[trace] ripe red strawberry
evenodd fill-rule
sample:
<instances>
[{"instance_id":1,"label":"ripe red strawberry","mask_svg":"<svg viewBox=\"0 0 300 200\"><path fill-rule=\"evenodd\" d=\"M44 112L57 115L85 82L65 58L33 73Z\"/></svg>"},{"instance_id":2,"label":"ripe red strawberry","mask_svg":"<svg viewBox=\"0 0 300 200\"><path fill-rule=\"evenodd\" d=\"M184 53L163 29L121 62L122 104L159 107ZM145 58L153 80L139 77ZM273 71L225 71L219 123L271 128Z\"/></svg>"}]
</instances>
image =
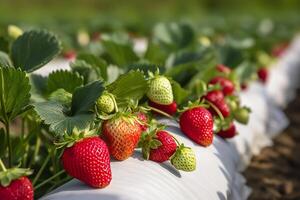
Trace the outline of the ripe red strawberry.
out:
<instances>
[{"instance_id":1,"label":"ripe red strawberry","mask_svg":"<svg viewBox=\"0 0 300 200\"><path fill-rule=\"evenodd\" d=\"M204 98L215 105L224 117L228 117L230 114L230 109L226 102L224 98L224 96L222 92L218 90L213 90L215 91L208 92ZM218 115L214 108L210 107L209 110L213 115Z\"/></svg>"},{"instance_id":2,"label":"ripe red strawberry","mask_svg":"<svg viewBox=\"0 0 300 200\"><path fill-rule=\"evenodd\" d=\"M223 138L232 138L237 134L235 125L233 124L235 123L230 123L230 125L228 129L219 131L217 134L219 136Z\"/></svg>"},{"instance_id":3,"label":"ripe red strawberry","mask_svg":"<svg viewBox=\"0 0 300 200\"><path fill-rule=\"evenodd\" d=\"M111 181L112 177L111 172L109 151L104 141L97 136L93 136L78 141L72 146L65 149L61 158L63 166L66 172L71 176L78 179L83 182L93 187L98 188L103 188L107 186Z\"/></svg>"},{"instance_id":4,"label":"ripe red strawberry","mask_svg":"<svg viewBox=\"0 0 300 200\"><path fill-rule=\"evenodd\" d=\"M156 139L161 142L161 145L157 147L159 148L153 149L151 147L149 159L153 161L159 162L163 162L169 159L174 153L176 151L177 145L174 139L168 132L164 131L158 131L156 134Z\"/></svg>"},{"instance_id":5,"label":"ripe red strawberry","mask_svg":"<svg viewBox=\"0 0 300 200\"><path fill-rule=\"evenodd\" d=\"M213 120L212 116L209 111L204 108L199 106L200 107L196 107L190 108L182 113L180 117L180 122L179 120L181 130L191 139L195 142L203 146L208 146L212 143L213 139Z\"/></svg>"},{"instance_id":6,"label":"ripe red strawberry","mask_svg":"<svg viewBox=\"0 0 300 200\"><path fill-rule=\"evenodd\" d=\"M110 119L106 121L104 121L102 128L103 134L108 144L109 149L111 154L115 159L120 160L124 160L131 156L132 155L137 144L139 140L142 130L140 125L134 117L130 116L118 116L118 117Z\"/></svg>"},{"instance_id":7,"label":"ripe red strawberry","mask_svg":"<svg viewBox=\"0 0 300 200\"><path fill-rule=\"evenodd\" d=\"M143 131L147 130L148 126L148 119L147 115L143 112L138 112L137 115L137 117L142 124L140 124L140 126L142 130Z\"/></svg>"},{"instance_id":8,"label":"ripe red strawberry","mask_svg":"<svg viewBox=\"0 0 300 200\"><path fill-rule=\"evenodd\" d=\"M231 80L228 79L224 77L218 77L220 76L213 78L210 82L210 84L215 84L219 83L221 85L222 89L222 91L225 96L233 94L233 93L235 89L235 87Z\"/></svg>"},{"instance_id":9,"label":"ripe red strawberry","mask_svg":"<svg viewBox=\"0 0 300 200\"><path fill-rule=\"evenodd\" d=\"M0 157L0 199L3 200L33 200L34 198L33 186L29 179L27 177L33 172L29 169L18 168L14 168L6 169L6 168Z\"/></svg>"},{"instance_id":10,"label":"ripe red strawberry","mask_svg":"<svg viewBox=\"0 0 300 200\"><path fill-rule=\"evenodd\" d=\"M259 79L262 83L266 83L268 78L268 69L266 68L260 68L257 72L257 74L259 78Z\"/></svg>"},{"instance_id":11,"label":"ripe red strawberry","mask_svg":"<svg viewBox=\"0 0 300 200\"><path fill-rule=\"evenodd\" d=\"M0 186L0 199L3 200L33 200L34 198L33 186L28 178L24 176L12 181L9 186L5 187L1 186L1 183Z\"/></svg>"},{"instance_id":12,"label":"ripe red strawberry","mask_svg":"<svg viewBox=\"0 0 300 200\"><path fill-rule=\"evenodd\" d=\"M64 58L70 61L71 61L75 60L76 56L76 52L73 50L68 50L70 51L66 51L63 55Z\"/></svg>"},{"instance_id":13,"label":"ripe red strawberry","mask_svg":"<svg viewBox=\"0 0 300 200\"><path fill-rule=\"evenodd\" d=\"M224 74L229 74L231 71L232 70L228 67L224 65L220 64L219 64L216 66L218 71L221 72L226 73Z\"/></svg>"},{"instance_id":14,"label":"ripe red strawberry","mask_svg":"<svg viewBox=\"0 0 300 200\"><path fill-rule=\"evenodd\" d=\"M149 100L148 102L149 106L153 107L162 111L170 115L174 115L177 111L177 104L174 100L173 103L172 103L168 105L164 105L158 104ZM159 114L158 112L153 111L154 113Z\"/></svg>"},{"instance_id":15,"label":"ripe red strawberry","mask_svg":"<svg viewBox=\"0 0 300 200\"><path fill-rule=\"evenodd\" d=\"M248 87L247 83L241 83L241 89L244 91L248 89Z\"/></svg>"},{"instance_id":16,"label":"ripe red strawberry","mask_svg":"<svg viewBox=\"0 0 300 200\"><path fill-rule=\"evenodd\" d=\"M286 50L288 48L289 44L287 42L285 43L279 44L273 47L272 50L271 54L275 57L279 57L283 55L283 54Z\"/></svg>"}]
</instances>

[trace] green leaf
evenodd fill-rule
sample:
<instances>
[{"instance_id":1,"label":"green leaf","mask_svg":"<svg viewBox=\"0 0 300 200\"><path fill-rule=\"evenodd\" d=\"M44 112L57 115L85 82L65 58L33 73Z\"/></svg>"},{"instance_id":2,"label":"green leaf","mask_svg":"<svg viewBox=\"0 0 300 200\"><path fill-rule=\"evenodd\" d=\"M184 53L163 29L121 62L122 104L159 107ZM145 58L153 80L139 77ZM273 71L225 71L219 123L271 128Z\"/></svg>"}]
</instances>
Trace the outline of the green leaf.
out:
<instances>
[{"instance_id":1,"label":"green leaf","mask_svg":"<svg viewBox=\"0 0 300 200\"><path fill-rule=\"evenodd\" d=\"M0 67L12 67L12 63L8 55L4 52L0 51Z\"/></svg>"},{"instance_id":2,"label":"green leaf","mask_svg":"<svg viewBox=\"0 0 300 200\"><path fill-rule=\"evenodd\" d=\"M256 69L257 69L255 64L251 62L247 61L242 62L239 66L238 64L238 67L233 71L236 73L237 77L239 77L241 83L245 82L250 79L251 79L252 75L256 73Z\"/></svg>"},{"instance_id":3,"label":"green leaf","mask_svg":"<svg viewBox=\"0 0 300 200\"><path fill-rule=\"evenodd\" d=\"M58 89L63 89L68 92L71 93L73 93L75 89L76 88L83 85L83 77L79 75L79 74L75 72L71 72L66 70L60 70L53 72L49 75L47 83L47 87L48 93L51 93L57 90Z\"/></svg>"},{"instance_id":4,"label":"green leaf","mask_svg":"<svg viewBox=\"0 0 300 200\"><path fill-rule=\"evenodd\" d=\"M104 35L102 38L102 43L112 63L117 65L120 66L124 66L135 62L138 61L139 58L138 57L135 53L132 46L129 42L125 40L120 40L122 39L115 37L117 36L112 36Z\"/></svg>"},{"instance_id":5,"label":"green leaf","mask_svg":"<svg viewBox=\"0 0 300 200\"><path fill-rule=\"evenodd\" d=\"M98 80L101 76L99 72L96 70L89 64L85 61L83 60L79 60L77 59L76 61L70 64L72 71L78 73L82 76L84 80L84 84Z\"/></svg>"},{"instance_id":6,"label":"green leaf","mask_svg":"<svg viewBox=\"0 0 300 200\"><path fill-rule=\"evenodd\" d=\"M177 104L181 104L184 100L186 100L189 95L189 92L180 86L180 84L173 80L171 80L172 87L174 98Z\"/></svg>"},{"instance_id":7,"label":"green leaf","mask_svg":"<svg viewBox=\"0 0 300 200\"><path fill-rule=\"evenodd\" d=\"M38 69L43 66L49 62L57 55L58 55L61 49L60 43L57 38L53 34L43 30L33 30L24 33L13 42L11 49L11 55L14 66L28 72L31 72Z\"/></svg>"},{"instance_id":8,"label":"green leaf","mask_svg":"<svg viewBox=\"0 0 300 200\"><path fill-rule=\"evenodd\" d=\"M77 57L78 60L83 60L89 64L91 66L92 66L95 71L98 75L99 76L98 78L99 80L99 77L103 78L103 80L107 80L107 75L108 77L107 70L107 64L105 60L92 54L84 53L80 54Z\"/></svg>"},{"instance_id":9,"label":"green leaf","mask_svg":"<svg viewBox=\"0 0 300 200\"><path fill-rule=\"evenodd\" d=\"M49 101L50 102L43 102L34 104L36 110L38 114L44 122L45 124L50 125L50 131L54 132L56 136L62 136L66 133L70 134L75 127L79 130L83 130L89 126L93 121L94 117L94 113L89 113L81 114L70 116L67 114L66 109L64 106L57 102L53 102Z\"/></svg>"},{"instance_id":10,"label":"green leaf","mask_svg":"<svg viewBox=\"0 0 300 200\"><path fill-rule=\"evenodd\" d=\"M160 45L152 41L150 41L148 45L147 50L145 53L144 58L152 63L159 64L164 64L166 59L167 59L168 55L167 51L166 51L160 47Z\"/></svg>"},{"instance_id":11,"label":"green leaf","mask_svg":"<svg viewBox=\"0 0 300 200\"><path fill-rule=\"evenodd\" d=\"M16 69L12 68L0 68L0 119L3 121L9 121L13 119L25 110L29 103L30 95L30 90L29 79L26 75L26 73Z\"/></svg>"},{"instance_id":12,"label":"green leaf","mask_svg":"<svg viewBox=\"0 0 300 200\"><path fill-rule=\"evenodd\" d=\"M44 97L47 91L47 78L37 74L30 74L29 78L30 80L31 89L30 92L31 96L31 100L34 102L40 102L45 100L45 98Z\"/></svg>"},{"instance_id":13,"label":"green leaf","mask_svg":"<svg viewBox=\"0 0 300 200\"><path fill-rule=\"evenodd\" d=\"M71 111L72 115L80 114L89 112L90 110L93 106L98 98L99 98L103 91L104 90L103 83L99 81L95 81L95 82L89 84L81 87L76 88L76 89L72 97L72 104Z\"/></svg>"},{"instance_id":14,"label":"green leaf","mask_svg":"<svg viewBox=\"0 0 300 200\"><path fill-rule=\"evenodd\" d=\"M118 103L123 100L127 99L138 100L142 98L145 94L148 88L148 85L146 80L142 72L138 71L131 71L127 73L122 75L115 81L111 84L107 86L107 90L111 93L115 95Z\"/></svg>"},{"instance_id":15,"label":"green leaf","mask_svg":"<svg viewBox=\"0 0 300 200\"><path fill-rule=\"evenodd\" d=\"M160 23L155 26L154 31L154 39L155 39L161 43L161 45L171 50L181 49L182 48L186 47L191 44L194 40L195 39L195 35L194 31L190 25L185 23L167 23L169 24Z\"/></svg>"}]
</instances>

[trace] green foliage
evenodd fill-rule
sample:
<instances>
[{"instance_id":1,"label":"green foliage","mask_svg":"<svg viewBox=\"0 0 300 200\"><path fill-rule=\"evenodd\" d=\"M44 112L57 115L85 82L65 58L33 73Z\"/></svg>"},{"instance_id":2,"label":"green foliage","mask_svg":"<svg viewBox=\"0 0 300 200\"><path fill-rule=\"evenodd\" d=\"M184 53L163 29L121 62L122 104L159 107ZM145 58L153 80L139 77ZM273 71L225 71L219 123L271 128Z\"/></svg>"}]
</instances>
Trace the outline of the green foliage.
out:
<instances>
[{"instance_id":1,"label":"green foliage","mask_svg":"<svg viewBox=\"0 0 300 200\"><path fill-rule=\"evenodd\" d=\"M36 70L43 66L53 59L60 51L61 47L60 48L60 43L57 38L53 34L43 30L32 30L25 33L16 39L12 44L11 51L11 55L13 63L16 68L20 68L27 72L31 72Z\"/></svg>"},{"instance_id":2,"label":"green foliage","mask_svg":"<svg viewBox=\"0 0 300 200\"><path fill-rule=\"evenodd\" d=\"M102 43L108 56L112 63L122 67L135 62L139 60L138 56L137 56L133 50L132 46L128 40L122 36L112 36L104 35L102 38Z\"/></svg>"},{"instance_id":3,"label":"green foliage","mask_svg":"<svg viewBox=\"0 0 300 200\"><path fill-rule=\"evenodd\" d=\"M245 82L249 81L256 72L256 65L253 63L246 60L247 61L242 62L235 70L236 76L239 77L240 82Z\"/></svg>"},{"instance_id":4,"label":"green foliage","mask_svg":"<svg viewBox=\"0 0 300 200\"><path fill-rule=\"evenodd\" d=\"M85 113L90 113L90 108L91 110L96 101L101 95L104 89L103 84L103 83L99 81L95 81L95 82L89 84L85 86L77 88L74 93L72 97L72 101L71 114L73 115Z\"/></svg>"},{"instance_id":5,"label":"green foliage","mask_svg":"<svg viewBox=\"0 0 300 200\"><path fill-rule=\"evenodd\" d=\"M162 46L168 49L173 50L184 48L188 46L189 45L191 45L195 38L195 34L194 31L190 25L185 23L170 23L166 24L160 23L155 26L154 31L154 39L158 41Z\"/></svg>"},{"instance_id":6,"label":"green foliage","mask_svg":"<svg viewBox=\"0 0 300 200\"><path fill-rule=\"evenodd\" d=\"M29 79L30 79L31 91L30 89L31 96L31 100L34 102L40 102L45 100L45 98L47 90L47 78L37 74L30 74Z\"/></svg>"},{"instance_id":7,"label":"green foliage","mask_svg":"<svg viewBox=\"0 0 300 200\"><path fill-rule=\"evenodd\" d=\"M77 58L78 60L82 60L89 64L92 68L94 73L95 72L98 76L98 80L100 77L104 80L107 80L107 75L108 77L107 70L107 62L103 59L92 54L84 53L80 54L79 54Z\"/></svg>"},{"instance_id":8,"label":"green foliage","mask_svg":"<svg viewBox=\"0 0 300 200\"><path fill-rule=\"evenodd\" d=\"M57 70L59 71L55 71L50 74L49 75L47 82L47 90L49 94L57 90L57 89L61 89L61 88L70 93L73 93L75 89L76 88L83 85L83 77L79 75L79 74L75 72L71 72L66 70Z\"/></svg>"},{"instance_id":9,"label":"green foliage","mask_svg":"<svg viewBox=\"0 0 300 200\"><path fill-rule=\"evenodd\" d=\"M34 104L36 110L38 114L44 122L46 124L50 125L50 130L56 134L61 136L66 133L70 134L76 126L80 130L84 130L92 123L94 119L94 115L92 109L96 101L101 94L104 89L101 82L97 81L87 85L76 88L72 97L71 108L68 108L58 102L48 101Z\"/></svg>"},{"instance_id":10,"label":"green foliage","mask_svg":"<svg viewBox=\"0 0 300 200\"><path fill-rule=\"evenodd\" d=\"M173 80L171 80L172 88L175 102L178 104L180 104L184 102L184 100L186 100L189 95L189 92L180 86L180 84Z\"/></svg>"},{"instance_id":11,"label":"green foliage","mask_svg":"<svg viewBox=\"0 0 300 200\"><path fill-rule=\"evenodd\" d=\"M12 65L12 63L8 55L4 52L0 51L0 67L11 67Z\"/></svg>"},{"instance_id":12,"label":"green foliage","mask_svg":"<svg viewBox=\"0 0 300 200\"><path fill-rule=\"evenodd\" d=\"M29 78L27 77L25 72L12 68L0 68L0 96L1 94L0 101L0 120L3 122L9 122L17 116L25 111L29 108L30 90Z\"/></svg>"},{"instance_id":13,"label":"green foliage","mask_svg":"<svg viewBox=\"0 0 300 200\"><path fill-rule=\"evenodd\" d=\"M117 103L119 103L123 101L126 101L126 99L131 99L135 101L140 99L144 96L147 91L148 87L148 85L143 73L139 71L131 71L127 73L119 76L119 77L116 81L111 84L107 86L107 90L114 95L115 95Z\"/></svg>"}]
</instances>

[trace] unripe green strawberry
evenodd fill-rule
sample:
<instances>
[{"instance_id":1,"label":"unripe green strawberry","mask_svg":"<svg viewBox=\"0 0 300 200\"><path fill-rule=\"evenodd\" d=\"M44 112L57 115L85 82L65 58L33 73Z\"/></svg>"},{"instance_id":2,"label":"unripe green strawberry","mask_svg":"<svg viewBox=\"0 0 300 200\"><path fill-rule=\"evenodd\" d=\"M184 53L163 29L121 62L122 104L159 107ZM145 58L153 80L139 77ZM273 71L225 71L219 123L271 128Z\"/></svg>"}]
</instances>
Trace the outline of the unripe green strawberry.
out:
<instances>
[{"instance_id":1,"label":"unripe green strawberry","mask_svg":"<svg viewBox=\"0 0 300 200\"><path fill-rule=\"evenodd\" d=\"M243 124L247 124L249 120L249 115L250 109L245 107L241 107L243 108L239 108L234 112L234 116L235 120Z\"/></svg>"},{"instance_id":2,"label":"unripe green strawberry","mask_svg":"<svg viewBox=\"0 0 300 200\"><path fill-rule=\"evenodd\" d=\"M147 93L147 97L153 102L163 105L168 105L172 103L173 101L173 94L172 87L170 82L166 77L160 76L156 76L150 80L150 82L149 89Z\"/></svg>"},{"instance_id":3,"label":"unripe green strawberry","mask_svg":"<svg viewBox=\"0 0 300 200\"><path fill-rule=\"evenodd\" d=\"M109 93L105 93L101 95L98 99L96 105L97 103L97 107L99 110L100 111L108 114L113 112L115 109L115 101L113 95Z\"/></svg>"},{"instance_id":4,"label":"unripe green strawberry","mask_svg":"<svg viewBox=\"0 0 300 200\"><path fill-rule=\"evenodd\" d=\"M188 172L194 171L196 168L196 157L192 149L183 145L180 145L177 149L174 155L172 156L171 161L172 164L176 169Z\"/></svg>"}]
</instances>

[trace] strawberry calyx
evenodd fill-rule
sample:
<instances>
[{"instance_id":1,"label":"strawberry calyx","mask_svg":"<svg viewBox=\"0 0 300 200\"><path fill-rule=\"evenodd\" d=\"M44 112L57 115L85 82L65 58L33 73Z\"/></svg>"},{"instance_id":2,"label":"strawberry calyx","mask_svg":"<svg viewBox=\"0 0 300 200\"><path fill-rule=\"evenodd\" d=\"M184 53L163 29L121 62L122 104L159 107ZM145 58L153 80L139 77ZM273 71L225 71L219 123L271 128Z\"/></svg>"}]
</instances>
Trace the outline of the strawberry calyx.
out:
<instances>
[{"instance_id":1,"label":"strawberry calyx","mask_svg":"<svg viewBox=\"0 0 300 200\"><path fill-rule=\"evenodd\" d=\"M160 124L151 124L151 125L147 132L143 132L142 134L139 142L138 145L139 148L142 148L142 152L144 159L149 160L150 153L151 149L156 149L162 145L161 140L160 142L157 138L157 132L165 129L165 126Z\"/></svg>"},{"instance_id":2,"label":"strawberry calyx","mask_svg":"<svg viewBox=\"0 0 300 200\"><path fill-rule=\"evenodd\" d=\"M191 109L199 107L208 108L209 106L210 105L206 103L205 100L197 100L193 102L189 101L187 106L183 107L184 108L177 111L180 113L181 113Z\"/></svg>"},{"instance_id":3,"label":"strawberry calyx","mask_svg":"<svg viewBox=\"0 0 300 200\"><path fill-rule=\"evenodd\" d=\"M208 93L215 90L221 90L222 88L220 84L221 83L213 84L205 84L207 83L201 80L199 80L196 86L197 86L197 95L201 98L207 94Z\"/></svg>"},{"instance_id":4,"label":"strawberry calyx","mask_svg":"<svg viewBox=\"0 0 300 200\"><path fill-rule=\"evenodd\" d=\"M223 120L219 118L215 118L214 121L214 133L217 133L222 130L226 130L230 127L230 123L231 124L233 119L230 117L224 119Z\"/></svg>"},{"instance_id":5,"label":"strawberry calyx","mask_svg":"<svg viewBox=\"0 0 300 200\"><path fill-rule=\"evenodd\" d=\"M19 179L19 178L24 176L28 176L32 174L32 170L24 168L19 168L15 167L15 168L6 169L5 165L4 164L0 158L0 185L4 187L5 187L9 186L12 181Z\"/></svg>"},{"instance_id":6,"label":"strawberry calyx","mask_svg":"<svg viewBox=\"0 0 300 200\"><path fill-rule=\"evenodd\" d=\"M96 131L97 131L96 129L88 130L87 129L82 131L78 130L76 126L73 130L71 135L67 134L64 134L62 138L57 142L54 142L55 146L56 144L57 149L61 148L65 148L71 147L76 143L86 138L91 137L97 136Z\"/></svg>"}]
</instances>

